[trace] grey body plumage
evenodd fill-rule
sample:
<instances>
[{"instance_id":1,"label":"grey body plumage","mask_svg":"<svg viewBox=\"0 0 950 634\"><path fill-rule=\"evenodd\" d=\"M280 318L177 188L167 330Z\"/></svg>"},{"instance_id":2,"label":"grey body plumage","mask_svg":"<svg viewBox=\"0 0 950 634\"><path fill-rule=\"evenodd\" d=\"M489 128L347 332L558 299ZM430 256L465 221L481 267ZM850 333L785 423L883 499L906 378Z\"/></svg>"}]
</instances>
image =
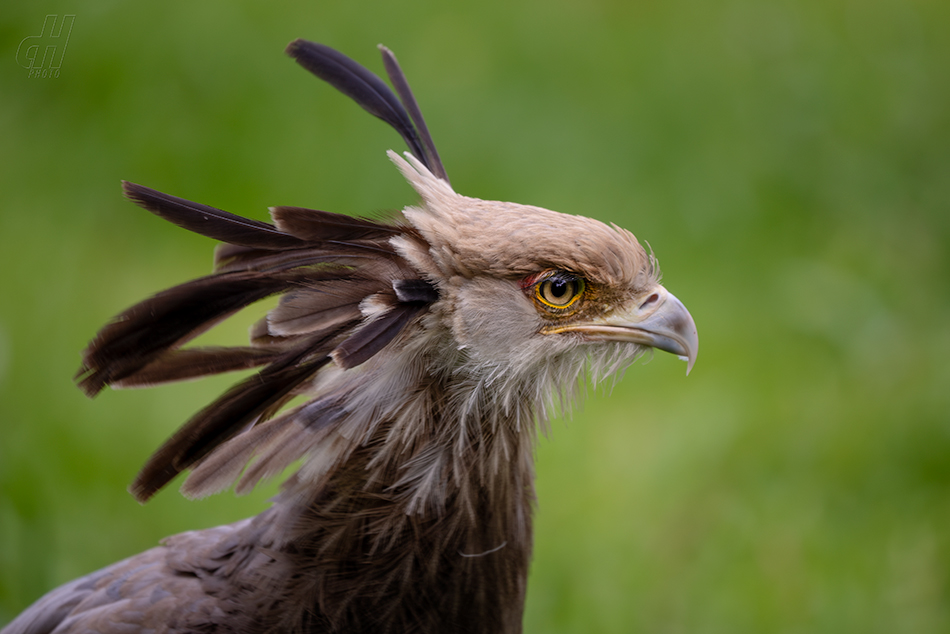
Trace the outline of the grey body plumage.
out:
<instances>
[{"instance_id":1,"label":"grey body plumage","mask_svg":"<svg viewBox=\"0 0 950 634\"><path fill-rule=\"evenodd\" d=\"M680 355L692 366L698 346L694 323L683 305L659 284L655 263L632 234L615 226L530 206L464 197L454 191L396 58L382 47L384 63L398 97L378 77L331 48L299 40L287 47L291 57L399 131L412 152L389 156L422 198L393 225L291 206L271 209L274 224L255 221L126 182L123 190L132 201L175 224L221 241L213 274L159 293L122 313L103 328L85 351L78 384L91 397L105 387L142 386L247 368L261 368L194 416L153 455L130 488L144 502L184 470L191 472L181 488L189 496L202 497L234 485L239 493L301 461L270 509L248 521L169 537L162 545L51 591L5 628L3 634L144 631L191 632L520 632L531 546L533 455L537 424L569 398L585 371L601 378L618 372L650 346ZM280 294L280 304L252 329L250 346L229 348L182 347L199 334L252 302ZM302 394L303 404L288 408L290 400Z\"/></svg>"}]
</instances>

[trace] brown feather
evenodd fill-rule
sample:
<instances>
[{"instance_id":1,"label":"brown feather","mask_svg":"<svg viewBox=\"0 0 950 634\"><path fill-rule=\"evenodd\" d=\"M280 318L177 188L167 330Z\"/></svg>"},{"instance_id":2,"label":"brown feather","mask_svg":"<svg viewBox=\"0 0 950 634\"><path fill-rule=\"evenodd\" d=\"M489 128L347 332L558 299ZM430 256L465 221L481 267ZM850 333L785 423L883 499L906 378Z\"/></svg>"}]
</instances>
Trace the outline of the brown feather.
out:
<instances>
[{"instance_id":1,"label":"brown feather","mask_svg":"<svg viewBox=\"0 0 950 634\"><path fill-rule=\"evenodd\" d=\"M392 260L396 257L392 248L387 244L339 243L324 243L319 246L281 251L264 250L226 244L219 245L215 253L215 271L220 272L245 271L253 270L263 272L284 270L304 266L315 267L332 265L358 267L379 260Z\"/></svg>"},{"instance_id":2,"label":"brown feather","mask_svg":"<svg viewBox=\"0 0 950 634\"><path fill-rule=\"evenodd\" d=\"M257 455L267 452L274 443L274 439L282 435L296 437L298 429L287 429L293 425L294 409L279 416L262 422L223 443L196 465L182 485L181 490L188 497L199 498L223 491L234 483L251 460ZM288 463L282 463L281 472Z\"/></svg>"},{"instance_id":3,"label":"brown feather","mask_svg":"<svg viewBox=\"0 0 950 634\"><path fill-rule=\"evenodd\" d=\"M437 288L431 283L422 279L397 279L392 282L392 286L397 298L400 302L413 302L432 303L436 301L440 298Z\"/></svg>"},{"instance_id":4,"label":"brown feather","mask_svg":"<svg viewBox=\"0 0 950 634\"><path fill-rule=\"evenodd\" d=\"M376 354L399 334L412 318L418 314L426 305L422 303L400 303L382 315L374 319L363 326L344 341L333 351L332 356L335 362L344 369L350 369L363 363Z\"/></svg>"},{"instance_id":5,"label":"brown feather","mask_svg":"<svg viewBox=\"0 0 950 634\"><path fill-rule=\"evenodd\" d=\"M295 290L282 296L277 307L270 312L267 318L270 334L284 336L304 334L318 330L343 320L358 319L361 315L359 304L366 297L386 289L385 281L353 274L341 279L330 280L326 282L309 284L306 288Z\"/></svg>"},{"instance_id":6,"label":"brown feather","mask_svg":"<svg viewBox=\"0 0 950 634\"><path fill-rule=\"evenodd\" d=\"M299 39L288 44L286 53L292 57L303 67L352 99L369 113L383 120L391 126L400 134L415 156L426 164L432 166L425 148L407 112L399 100L379 77L340 52L321 44Z\"/></svg>"},{"instance_id":7,"label":"brown feather","mask_svg":"<svg viewBox=\"0 0 950 634\"><path fill-rule=\"evenodd\" d=\"M418 157L428 166L435 176L447 182L449 180L442 162L421 111L407 80L394 54L385 46L379 45L386 71L400 99L405 106L410 117L415 125L419 135L423 156Z\"/></svg>"},{"instance_id":8,"label":"brown feather","mask_svg":"<svg viewBox=\"0 0 950 634\"><path fill-rule=\"evenodd\" d=\"M264 298L287 289L313 275L307 271L291 271L272 275L255 272L237 272L212 275L188 282L159 293L121 313L99 332L84 352L82 365L76 376L80 386L87 395L94 396L106 385L127 378L147 365L167 349L178 346L192 339L236 311Z\"/></svg>"},{"instance_id":9,"label":"brown feather","mask_svg":"<svg viewBox=\"0 0 950 634\"><path fill-rule=\"evenodd\" d=\"M164 383L187 380L215 374L253 368L274 361L283 350L255 347L198 347L167 352L132 374L122 379L111 382L112 388L134 388L155 386Z\"/></svg>"},{"instance_id":10,"label":"brown feather","mask_svg":"<svg viewBox=\"0 0 950 634\"><path fill-rule=\"evenodd\" d=\"M305 349L289 352L257 374L236 385L185 423L148 461L130 487L130 492L140 501L146 501L179 473L195 464L219 445L259 418L262 414L330 361L329 352L333 342L333 336L324 336Z\"/></svg>"},{"instance_id":11,"label":"brown feather","mask_svg":"<svg viewBox=\"0 0 950 634\"><path fill-rule=\"evenodd\" d=\"M345 405L338 396L332 395L304 404L298 409L268 423L276 423L262 435L266 439L266 443L261 436L250 438L245 442L241 439L234 439L235 443L254 445L254 452L259 458L249 466L236 486L235 491L239 494L248 493L262 480L278 475L296 461L315 450L320 443L326 442L326 432L339 423L346 413Z\"/></svg>"},{"instance_id":12,"label":"brown feather","mask_svg":"<svg viewBox=\"0 0 950 634\"><path fill-rule=\"evenodd\" d=\"M366 241L381 242L400 232L398 228L368 220L329 212L289 206L279 206L271 208L271 215L278 229L303 240L313 242L340 241L345 242Z\"/></svg>"},{"instance_id":13,"label":"brown feather","mask_svg":"<svg viewBox=\"0 0 950 634\"><path fill-rule=\"evenodd\" d=\"M267 249L286 249L304 246L302 240L279 230L270 224L241 217L219 209L166 194L131 182L123 181L122 186L127 197L143 208L185 229L219 240L242 246Z\"/></svg>"}]
</instances>

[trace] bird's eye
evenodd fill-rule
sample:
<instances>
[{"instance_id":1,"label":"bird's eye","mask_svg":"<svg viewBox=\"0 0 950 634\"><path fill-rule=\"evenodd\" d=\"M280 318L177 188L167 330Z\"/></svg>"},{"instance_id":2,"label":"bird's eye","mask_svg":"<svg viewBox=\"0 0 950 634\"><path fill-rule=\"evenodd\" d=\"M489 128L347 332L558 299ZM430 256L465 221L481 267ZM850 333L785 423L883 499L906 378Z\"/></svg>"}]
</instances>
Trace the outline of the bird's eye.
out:
<instances>
[{"instance_id":1,"label":"bird's eye","mask_svg":"<svg viewBox=\"0 0 950 634\"><path fill-rule=\"evenodd\" d=\"M571 307L582 297L585 287L584 280L572 274L564 272L557 272L535 284L535 298L543 307L553 312L559 313Z\"/></svg>"}]
</instances>

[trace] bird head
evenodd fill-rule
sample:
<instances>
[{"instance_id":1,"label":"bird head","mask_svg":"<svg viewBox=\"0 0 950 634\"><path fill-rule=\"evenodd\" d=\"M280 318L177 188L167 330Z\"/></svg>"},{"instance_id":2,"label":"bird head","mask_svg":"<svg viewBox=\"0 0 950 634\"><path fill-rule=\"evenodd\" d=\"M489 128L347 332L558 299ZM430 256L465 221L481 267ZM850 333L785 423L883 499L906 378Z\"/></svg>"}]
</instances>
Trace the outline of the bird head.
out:
<instances>
[{"instance_id":1,"label":"bird head","mask_svg":"<svg viewBox=\"0 0 950 634\"><path fill-rule=\"evenodd\" d=\"M446 180L436 177L410 153L403 158L391 151L389 155L422 199L420 205L406 208L402 213L419 234L409 233L391 239L398 252L438 288L442 305L434 308L442 315L456 343L476 363L520 375L556 360L595 360L593 372L600 375L623 366L650 348L671 352L687 361L687 374L697 358L698 338L694 321L682 303L659 283L657 263L630 231L586 217L571 215L533 206L474 198L457 194Z\"/></svg>"}]
</instances>

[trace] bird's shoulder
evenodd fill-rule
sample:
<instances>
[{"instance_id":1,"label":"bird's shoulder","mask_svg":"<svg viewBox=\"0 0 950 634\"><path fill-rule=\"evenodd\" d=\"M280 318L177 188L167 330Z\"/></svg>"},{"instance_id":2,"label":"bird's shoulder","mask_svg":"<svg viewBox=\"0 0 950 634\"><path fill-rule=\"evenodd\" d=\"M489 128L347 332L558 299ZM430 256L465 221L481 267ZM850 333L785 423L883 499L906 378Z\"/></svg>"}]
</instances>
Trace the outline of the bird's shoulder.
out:
<instances>
[{"instance_id":1,"label":"bird's shoulder","mask_svg":"<svg viewBox=\"0 0 950 634\"><path fill-rule=\"evenodd\" d=\"M175 535L162 540L161 545L77 579L47 593L5 627L0 634L76 634L80 633L127 634L134 632L177 632L214 631L228 610L226 586L234 572L259 552L254 541L259 532L252 529L252 519L238 523Z\"/></svg>"}]
</instances>

